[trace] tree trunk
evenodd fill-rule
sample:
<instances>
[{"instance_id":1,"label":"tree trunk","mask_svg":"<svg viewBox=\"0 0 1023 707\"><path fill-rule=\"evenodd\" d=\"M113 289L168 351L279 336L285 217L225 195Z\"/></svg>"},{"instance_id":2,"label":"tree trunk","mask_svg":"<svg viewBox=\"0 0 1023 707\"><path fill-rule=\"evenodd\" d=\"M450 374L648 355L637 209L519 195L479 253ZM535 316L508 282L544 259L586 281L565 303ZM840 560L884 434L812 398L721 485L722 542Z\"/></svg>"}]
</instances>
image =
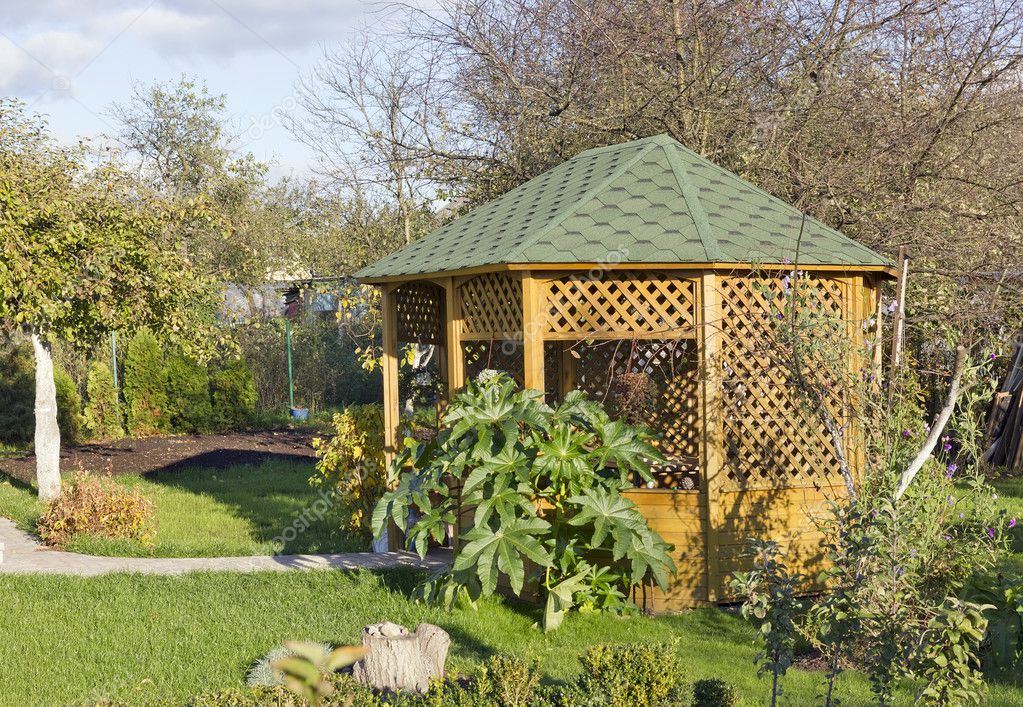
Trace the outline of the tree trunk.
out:
<instances>
[{"instance_id":1,"label":"tree trunk","mask_svg":"<svg viewBox=\"0 0 1023 707\"><path fill-rule=\"evenodd\" d=\"M58 424L56 394L52 355L49 343L42 339L34 332L31 337L35 361L35 428L34 437L39 498L44 501L54 500L60 495L61 483L59 466L60 454L60 432Z\"/></svg>"},{"instance_id":2,"label":"tree trunk","mask_svg":"<svg viewBox=\"0 0 1023 707\"><path fill-rule=\"evenodd\" d=\"M435 625L421 624L413 634L403 627L389 622L367 626L363 630L363 646L367 648L367 655L354 666L353 673L357 680L378 690L408 690L424 693L432 680L443 678L445 661L450 644L450 637L445 631Z\"/></svg>"}]
</instances>

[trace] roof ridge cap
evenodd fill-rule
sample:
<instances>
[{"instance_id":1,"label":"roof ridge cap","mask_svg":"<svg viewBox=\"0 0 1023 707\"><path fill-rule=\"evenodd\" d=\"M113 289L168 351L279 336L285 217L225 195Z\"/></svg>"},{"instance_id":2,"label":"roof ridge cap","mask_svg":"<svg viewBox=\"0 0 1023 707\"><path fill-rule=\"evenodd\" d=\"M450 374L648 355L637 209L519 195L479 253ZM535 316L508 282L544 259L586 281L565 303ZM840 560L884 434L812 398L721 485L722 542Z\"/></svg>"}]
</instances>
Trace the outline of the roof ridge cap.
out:
<instances>
[{"instance_id":1,"label":"roof ridge cap","mask_svg":"<svg viewBox=\"0 0 1023 707\"><path fill-rule=\"evenodd\" d=\"M696 227L709 262L719 262L723 256L699 197L689 179L685 165L676 146L682 146L676 141L672 140L673 146L670 142L662 147L666 155L687 207ZM667 149L674 146L676 149Z\"/></svg>"},{"instance_id":2,"label":"roof ridge cap","mask_svg":"<svg viewBox=\"0 0 1023 707\"><path fill-rule=\"evenodd\" d=\"M625 161L620 167L583 194L579 200L553 218L532 236L524 241L518 248L506 255L506 262L517 262L522 260L524 251L580 209L582 205L586 204L634 165L654 148L654 144L647 144L642 147L635 156Z\"/></svg>"}]
</instances>

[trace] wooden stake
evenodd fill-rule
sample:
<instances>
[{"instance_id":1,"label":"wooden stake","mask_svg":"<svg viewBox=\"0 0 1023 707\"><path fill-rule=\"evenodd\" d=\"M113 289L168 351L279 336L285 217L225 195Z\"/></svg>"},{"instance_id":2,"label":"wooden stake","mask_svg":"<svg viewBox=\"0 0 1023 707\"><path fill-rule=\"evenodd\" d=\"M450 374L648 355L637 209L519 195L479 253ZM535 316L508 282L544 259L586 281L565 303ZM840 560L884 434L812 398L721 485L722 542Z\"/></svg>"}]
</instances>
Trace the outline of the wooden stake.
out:
<instances>
[{"instance_id":1,"label":"wooden stake","mask_svg":"<svg viewBox=\"0 0 1023 707\"><path fill-rule=\"evenodd\" d=\"M904 344L905 304L906 288L908 272L908 261L907 250L905 246L900 246L897 266L898 276L896 287L896 308L893 321L893 336L891 360L891 377L895 375L901 364Z\"/></svg>"}]
</instances>

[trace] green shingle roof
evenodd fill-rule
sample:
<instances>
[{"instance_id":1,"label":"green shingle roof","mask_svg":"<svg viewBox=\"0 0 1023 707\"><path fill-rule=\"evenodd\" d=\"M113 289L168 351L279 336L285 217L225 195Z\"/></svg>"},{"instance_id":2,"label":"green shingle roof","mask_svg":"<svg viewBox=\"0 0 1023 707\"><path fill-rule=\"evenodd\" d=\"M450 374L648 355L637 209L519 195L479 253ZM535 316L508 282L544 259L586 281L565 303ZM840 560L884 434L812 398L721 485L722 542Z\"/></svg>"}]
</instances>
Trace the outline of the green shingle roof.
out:
<instances>
[{"instance_id":1,"label":"green shingle roof","mask_svg":"<svg viewBox=\"0 0 1023 707\"><path fill-rule=\"evenodd\" d=\"M587 151L439 228L418 241L359 271L357 277L367 279L444 272L489 265L617 262L636 263L705 263L766 264L797 260L796 247L803 215L795 208L703 158L665 134ZM889 266L892 262L812 218L806 216L798 257L800 265Z\"/></svg>"}]
</instances>

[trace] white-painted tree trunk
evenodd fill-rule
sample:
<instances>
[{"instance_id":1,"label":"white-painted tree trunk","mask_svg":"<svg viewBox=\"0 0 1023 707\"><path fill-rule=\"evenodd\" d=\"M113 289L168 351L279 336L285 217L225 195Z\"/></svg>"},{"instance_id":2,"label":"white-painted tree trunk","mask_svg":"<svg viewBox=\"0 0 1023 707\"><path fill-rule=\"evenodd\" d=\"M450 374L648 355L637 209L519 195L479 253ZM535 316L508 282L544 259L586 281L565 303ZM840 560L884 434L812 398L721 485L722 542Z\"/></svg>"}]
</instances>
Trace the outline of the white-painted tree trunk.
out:
<instances>
[{"instance_id":1,"label":"white-painted tree trunk","mask_svg":"<svg viewBox=\"0 0 1023 707\"><path fill-rule=\"evenodd\" d=\"M56 393L52 355L49 344L33 333L31 337L35 361L35 447L37 478L40 499L47 502L60 496L61 484L59 465L60 453L60 431L58 426Z\"/></svg>"}]
</instances>

